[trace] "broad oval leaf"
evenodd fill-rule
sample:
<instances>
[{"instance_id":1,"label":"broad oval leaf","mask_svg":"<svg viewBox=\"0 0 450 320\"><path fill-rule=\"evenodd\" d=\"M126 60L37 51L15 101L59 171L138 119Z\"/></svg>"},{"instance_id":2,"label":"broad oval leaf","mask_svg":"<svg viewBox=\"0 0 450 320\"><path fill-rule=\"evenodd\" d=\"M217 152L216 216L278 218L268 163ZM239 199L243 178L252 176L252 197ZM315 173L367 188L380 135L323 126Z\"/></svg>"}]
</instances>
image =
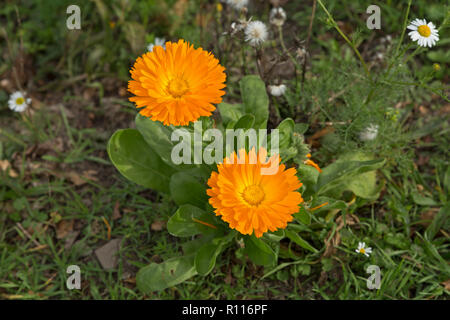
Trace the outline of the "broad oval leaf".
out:
<instances>
[{"instance_id":1,"label":"broad oval leaf","mask_svg":"<svg viewBox=\"0 0 450 320\"><path fill-rule=\"evenodd\" d=\"M169 233L175 236L182 237L187 237L202 233L204 234L213 233L220 231L214 220L214 215L210 213L207 213L201 209L190 204L186 204L181 206L169 220L167 224L167 228Z\"/></svg>"},{"instance_id":2,"label":"broad oval leaf","mask_svg":"<svg viewBox=\"0 0 450 320\"><path fill-rule=\"evenodd\" d=\"M294 214L294 218L298 221L306 225L309 225L311 222L311 216L309 212L305 209L303 205L300 205L300 211Z\"/></svg>"},{"instance_id":3,"label":"broad oval leaf","mask_svg":"<svg viewBox=\"0 0 450 320\"><path fill-rule=\"evenodd\" d=\"M323 194L328 191L339 187L341 191L356 189L354 188L345 188L355 184L355 177L362 174L379 169L385 164L385 159L370 160L366 161L348 160L341 159L324 168L319 176L316 187L317 194ZM368 192L361 193L363 195Z\"/></svg>"},{"instance_id":4,"label":"broad oval leaf","mask_svg":"<svg viewBox=\"0 0 450 320\"><path fill-rule=\"evenodd\" d=\"M139 289L145 293L149 293L153 291L160 291L183 282L197 274L194 264L195 255L189 255L187 256L177 257L167 260L160 264L152 263L147 266L140 269L136 277L136 282Z\"/></svg>"},{"instance_id":5,"label":"broad oval leaf","mask_svg":"<svg viewBox=\"0 0 450 320\"><path fill-rule=\"evenodd\" d=\"M184 171L181 171L176 173L171 176L170 185L170 193L173 199L178 205L191 204L200 208L204 208L207 201L208 201L208 197L206 193L206 186L200 182L198 178L191 175Z\"/></svg>"},{"instance_id":6,"label":"broad oval leaf","mask_svg":"<svg viewBox=\"0 0 450 320\"><path fill-rule=\"evenodd\" d=\"M168 193L169 189L170 176L176 171L163 162L156 152L146 143L139 131L132 129L117 130L110 139L108 143L107 149L110 159L119 172L128 179L142 186L156 190Z\"/></svg>"},{"instance_id":7,"label":"broad oval leaf","mask_svg":"<svg viewBox=\"0 0 450 320\"><path fill-rule=\"evenodd\" d=\"M261 239L256 237L253 235L244 237L245 249L244 251L255 264L265 266L270 266L275 265L277 260L277 256L271 247Z\"/></svg>"},{"instance_id":8,"label":"broad oval leaf","mask_svg":"<svg viewBox=\"0 0 450 320\"><path fill-rule=\"evenodd\" d=\"M232 121L236 122L237 121L244 115L243 109L243 105L241 104L230 104L222 102L217 106L219 110L224 126L227 127L227 124Z\"/></svg>"},{"instance_id":9,"label":"broad oval leaf","mask_svg":"<svg viewBox=\"0 0 450 320\"><path fill-rule=\"evenodd\" d=\"M265 129L267 125L267 122L269 114L269 99L267 95L266 88L264 83L258 76L254 75L249 75L242 78L240 82L241 95L242 97L244 108L244 113L247 113L255 115L255 122L253 127L256 129Z\"/></svg>"},{"instance_id":10,"label":"broad oval leaf","mask_svg":"<svg viewBox=\"0 0 450 320\"><path fill-rule=\"evenodd\" d=\"M293 232L289 230L285 230L286 234L287 237L298 245L305 249L306 249L314 253L316 253L319 251L316 249L312 246L305 240L298 235L298 233Z\"/></svg>"},{"instance_id":11,"label":"broad oval leaf","mask_svg":"<svg viewBox=\"0 0 450 320\"><path fill-rule=\"evenodd\" d=\"M147 144L153 148L158 154L165 163L169 165L178 169L183 168L187 168L192 167L192 165L186 164L177 165L173 163L172 158L172 151L179 142L175 141L173 143L171 139L174 127L170 126L166 126L158 121L154 121L147 117L138 114L135 119L136 127L142 135Z\"/></svg>"},{"instance_id":12,"label":"broad oval leaf","mask_svg":"<svg viewBox=\"0 0 450 320\"><path fill-rule=\"evenodd\" d=\"M242 129L246 130L252 128L255 122L255 116L251 114L245 114L235 123L234 128L235 129Z\"/></svg>"},{"instance_id":13,"label":"broad oval leaf","mask_svg":"<svg viewBox=\"0 0 450 320\"><path fill-rule=\"evenodd\" d=\"M220 253L222 249L222 245L220 242L219 244L213 243L209 243L200 248L196 255L195 260L195 267L198 274L202 275L206 275L210 273L213 269L215 265L217 257Z\"/></svg>"}]
</instances>

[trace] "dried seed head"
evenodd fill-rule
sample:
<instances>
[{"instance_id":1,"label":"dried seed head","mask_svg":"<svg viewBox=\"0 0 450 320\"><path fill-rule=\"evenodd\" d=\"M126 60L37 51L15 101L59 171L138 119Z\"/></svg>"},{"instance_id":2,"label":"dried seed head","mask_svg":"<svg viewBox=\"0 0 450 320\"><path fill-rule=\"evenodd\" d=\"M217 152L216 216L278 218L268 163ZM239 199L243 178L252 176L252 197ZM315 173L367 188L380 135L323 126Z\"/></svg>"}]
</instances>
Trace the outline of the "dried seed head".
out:
<instances>
[{"instance_id":1,"label":"dried seed head","mask_svg":"<svg viewBox=\"0 0 450 320\"><path fill-rule=\"evenodd\" d=\"M279 7L275 7L271 9L269 17L270 23L278 27L281 27L284 23L286 20L286 13L283 8Z\"/></svg>"}]
</instances>

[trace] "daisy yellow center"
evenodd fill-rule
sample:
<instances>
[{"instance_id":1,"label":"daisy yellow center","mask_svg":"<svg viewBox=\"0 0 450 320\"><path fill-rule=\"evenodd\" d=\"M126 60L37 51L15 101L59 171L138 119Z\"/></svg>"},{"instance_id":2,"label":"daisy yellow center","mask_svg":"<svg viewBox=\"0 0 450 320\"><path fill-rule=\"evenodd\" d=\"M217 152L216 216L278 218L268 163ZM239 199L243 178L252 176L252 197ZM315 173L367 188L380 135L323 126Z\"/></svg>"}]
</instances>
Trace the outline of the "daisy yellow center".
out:
<instances>
[{"instance_id":1,"label":"daisy yellow center","mask_svg":"<svg viewBox=\"0 0 450 320\"><path fill-rule=\"evenodd\" d=\"M172 97L177 98L179 98L186 94L189 90L189 86L186 80L185 80L181 78L174 78L169 82L168 87L168 91Z\"/></svg>"},{"instance_id":2,"label":"daisy yellow center","mask_svg":"<svg viewBox=\"0 0 450 320\"><path fill-rule=\"evenodd\" d=\"M257 206L258 205L264 200L265 196L265 194L263 190L260 186L256 185L253 185L246 187L243 192L242 195L245 201L249 204L253 206Z\"/></svg>"},{"instance_id":3,"label":"daisy yellow center","mask_svg":"<svg viewBox=\"0 0 450 320\"><path fill-rule=\"evenodd\" d=\"M16 103L17 105L21 105L25 102L24 98L20 97L16 99Z\"/></svg>"},{"instance_id":4,"label":"daisy yellow center","mask_svg":"<svg viewBox=\"0 0 450 320\"><path fill-rule=\"evenodd\" d=\"M418 31L421 36L425 37L429 37L431 34L431 30L429 26L425 25L422 25L418 27Z\"/></svg>"},{"instance_id":5,"label":"daisy yellow center","mask_svg":"<svg viewBox=\"0 0 450 320\"><path fill-rule=\"evenodd\" d=\"M363 248L362 247L359 251L360 253L365 254L366 252L367 251Z\"/></svg>"}]
</instances>

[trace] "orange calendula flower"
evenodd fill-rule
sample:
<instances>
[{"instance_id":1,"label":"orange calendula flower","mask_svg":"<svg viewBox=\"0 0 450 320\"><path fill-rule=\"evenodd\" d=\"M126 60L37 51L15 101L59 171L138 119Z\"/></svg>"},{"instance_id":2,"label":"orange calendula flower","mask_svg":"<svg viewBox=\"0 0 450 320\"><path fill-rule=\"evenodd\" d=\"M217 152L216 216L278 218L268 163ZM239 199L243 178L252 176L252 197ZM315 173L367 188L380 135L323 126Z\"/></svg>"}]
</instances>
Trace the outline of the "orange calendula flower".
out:
<instances>
[{"instance_id":1,"label":"orange calendula flower","mask_svg":"<svg viewBox=\"0 0 450 320\"><path fill-rule=\"evenodd\" d=\"M166 125L187 125L191 122L195 122L200 116L210 116L215 109L214 104L220 103L225 92L221 90L225 87L226 76L224 72L225 68L220 65L218 60L210 53L200 48L196 49L191 45L183 40L176 42L166 42L166 50L161 46L155 46L152 51L145 54L137 59L131 71L132 80L128 82L128 90L135 95L129 99L137 104L141 115L149 117L153 120L162 122Z\"/></svg>"},{"instance_id":2,"label":"orange calendula flower","mask_svg":"<svg viewBox=\"0 0 450 320\"><path fill-rule=\"evenodd\" d=\"M275 174L269 175L261 175L261 169L270 167L274 163L278 164L281 160L277 154L267 160L267 151L262 147L257 155L254 148L247 154L245 150L241 149L238 157L235 152L229 157L224 159L224 163L218 165L218 172L213 172L208 182L209 188L206 193L210 196L209 202L215 209L216 215L229 224L230 228L237 230L241 233L250 235L254 233L256 237L261 237L264 232L274 231L278 228L285 228L289 222L293 219L292 215L299 211L299 205L303 200L300 193L295 191L302 186L297 177L295 168L286 169L284 164L280 164Z\"/></svg>"}]
</instances>

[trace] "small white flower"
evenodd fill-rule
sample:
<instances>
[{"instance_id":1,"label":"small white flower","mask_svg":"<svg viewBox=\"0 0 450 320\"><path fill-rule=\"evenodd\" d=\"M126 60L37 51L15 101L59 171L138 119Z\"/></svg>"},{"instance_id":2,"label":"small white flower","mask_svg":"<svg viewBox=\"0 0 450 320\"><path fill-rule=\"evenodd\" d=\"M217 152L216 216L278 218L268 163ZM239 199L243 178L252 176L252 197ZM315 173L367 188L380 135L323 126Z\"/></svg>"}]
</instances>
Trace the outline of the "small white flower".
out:
<instances>
[{"instance_id":1,"label":"small white flower","mask_svg":"<svg viewBox=\"0 0 450 320\"><path fill-rule=\"evenodd\" d=\"M245 29L245 41L249 42L250 45L256 47L263 43L263 42L267 40L268 34L267 28L265 24L263 22L259 21L252 21L247 24L247 25Z\"/></svg>"},{"instance_id":2,"label":"small white flower","mask_svg":"<svg viewBox=\"0 0 450 320\"><path fill-rule=\"evenodd\" d=\"M284 94L286 90L286 85L282 84L280 85L269 85L268 88L270 94L274 96L280 96Z\"/></svg>"},{"instance_id":3,"label":"small white flower","mask_svg":"<svg viewBox=\"0 0 450 320\"><path fill-rule=\"evenodd\" d=\"M377 137L378 133L379 126L378 125L370 124L367 128L362 131L359 136L360 140L365 141L371 141L375 139Z\"/></svg>"},{"instance_id":4,"label":"small white flower","mask_svg":"<svg viewBox=\"0 0 450 320\"><path fill-rule=\"evenodd\" d=\"M369 257L369 254L373 253L372 252L372 248L370 247L366 247L366 246L365 242L359 242L358 245L358 249L354 250L358 253L364 254L365 256Z\"/></svg>"},{"instance_id":5,"label":"small white flower","mask_svg":"<svg viewBox=\"0 0 450 320\"><path fill-rule=\"evenodd\" d=\"M19 91L13 93L10 97L8 101L8 105L10 109L16 112L22 112L26 110L28 106L31 102L31 98L25 98L25 96Z\"/></svg>"},{"instance_id":6,"label":"small white flower","mask_svg":"<svg viewBox=\"0 0 450 320\"><path fill-rule=\"evenodd\" d=\"M241 10L243 7L247 7L248 5L248 0L226 0L227 4L231 6L235 9L237 10Z\"/></svg>"},{"instance_id":7,"label":"small white flower","mask_svg":"<svg viewBox=\"0 0 450 320\"><path fill-rule=\"evenodd\" d=\"M286 19L286 13L284 9L280 7L275 7L271 9L269 17L270 23L274 25L279 27L283 25Z\"/></svg>"},{"instance_id":8,"label":"small white flower","mask_svg":"<svg viewBox=\"0 0 450 320\"><path fill-rule=\"evenodd\" d=\"M162 46L165 50L165 42L166 42L165 38L163 38L155 37L154 43L149 44L147 48L149 52L152 52L155 45L156 46Z\"/></svg>"},{"instance_id":9,"label":"small white flower","mask_svg":"<svg viewBox=\"0 0 450 320\"><path fill-rule=\"evenodd\" d=\"M413 30L408 33L412 40L413 41L417 41L419 46L426 47L431 47L435 45L438 40L439 42L439 37L438 30L432 22L427 23L425 19L416 19L406 28Z\"/></svg>"},{"instance_id":10,"label":"small white flower","mask_svg":"<svg viewBox=\"0 0 450 320\"><path fill-rule=\"evenodd\" d=\"M384 54L380 52L379 51L376 55L376 58L379 60L383 60L384 58Z\"/></svg>"}]
</instances>

